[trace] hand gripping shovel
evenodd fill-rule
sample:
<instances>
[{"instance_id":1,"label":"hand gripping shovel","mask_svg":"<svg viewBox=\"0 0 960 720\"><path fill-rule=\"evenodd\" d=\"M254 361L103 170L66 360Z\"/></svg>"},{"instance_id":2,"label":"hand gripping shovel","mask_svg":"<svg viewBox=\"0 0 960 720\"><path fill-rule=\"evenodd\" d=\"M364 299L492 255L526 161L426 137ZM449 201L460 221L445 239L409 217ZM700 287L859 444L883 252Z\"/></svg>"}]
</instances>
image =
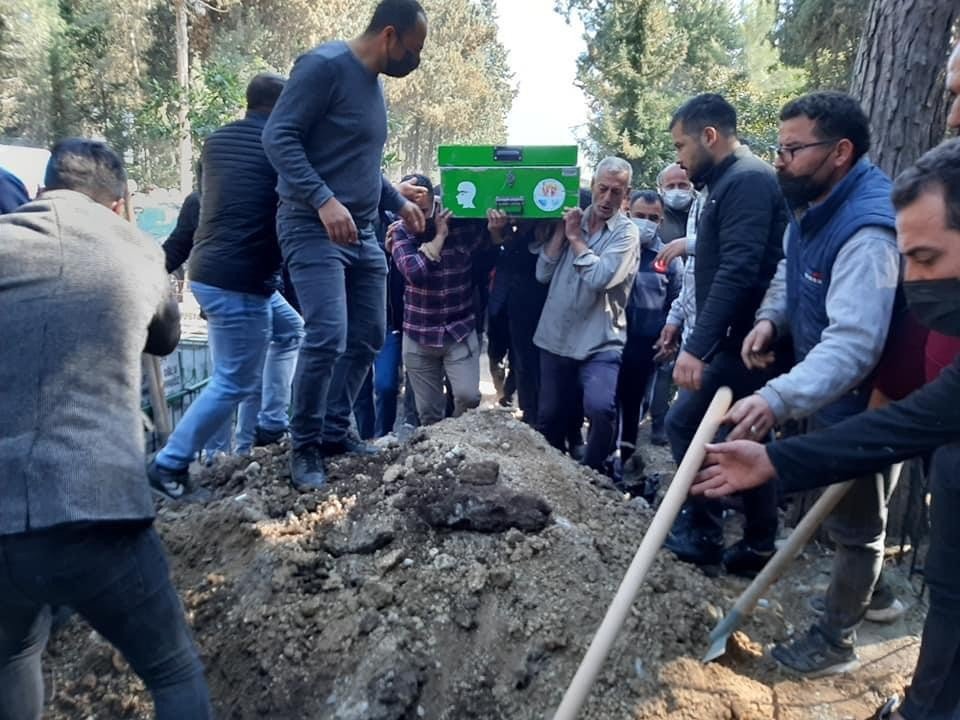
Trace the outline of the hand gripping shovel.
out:
<instances>
[{"instance_id":1,"label":"hand gripping shovel","mask_svg":"<svg viewBox=\"0 0 960 720\"><path fill-rule=\"evenodd\" d=\"M607 612L554 716L554 720L574 720L586 699L617 634L628 614L634 598L666 537L688 494L690 486L704 459L706 444L712 440L732 400L731 389L723 387L717 391L663 499Z\"/></svg>"},{"instance_id":2,"label":"hand gripping shovel","mask_svg":"<svg viewBox=\"0 0 960 720\"><path fill-rule=\"evenodd\" d=\"M819 526L835 507L849 489L853 481L848 481L827 488L805 515L781 547L777 551L738 599L731 610L717 625L709 635L710 646L703 659L704 664L710 662L725 654L728 639L740 625L746 616L750 614L763 593L775 582L813 535Z\"/></svg>"}]
</instances>

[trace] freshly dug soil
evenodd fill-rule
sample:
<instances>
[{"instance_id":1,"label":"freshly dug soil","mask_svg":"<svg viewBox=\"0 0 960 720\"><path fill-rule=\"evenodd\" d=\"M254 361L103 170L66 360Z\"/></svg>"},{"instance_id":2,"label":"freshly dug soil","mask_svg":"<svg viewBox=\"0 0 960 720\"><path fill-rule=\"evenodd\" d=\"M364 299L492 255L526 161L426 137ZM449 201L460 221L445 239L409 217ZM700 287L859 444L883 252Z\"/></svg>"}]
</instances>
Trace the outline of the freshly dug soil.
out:
<instances>
[{"instance_id":1,"label":"freshly dug soil","mask_svg":"<svg viewBox=\"0 0 960 720\"><path fill-rule=\"evenodd\" d=\"M520 720L549 718L573 675L651 519L646 503L621 495L603 478L549 448L543 438L505 412L484 410L419 432L407 445L387 444L376 459L343 457L329 462L330 485L324 492L299 493L290 487L286 447L257 449L252 458L231 458L197 477L216 497L207 505L162 505L157 523L201 651L218 717L228 719L435 720ZM708 633L745 584L725 577L715 581L661 552L581 716L594 719L839 718L850 715L803 711L804 691L786 707L778 698L779 672L762 656L764 644L789 634L782 603L772 599L738 638L720 664L700 665ZM80 620L75 620L52 642L46 660L50 719L149 718L152 707L148 695L120 657ZM915 641L897 649L902 660L875 676L868 673L846 688L835 679L822 686L858 698L865 708L903 685L915 653ZM648 465L666 467L663 454L648 457Z\"/></svg>"}]
</instances>

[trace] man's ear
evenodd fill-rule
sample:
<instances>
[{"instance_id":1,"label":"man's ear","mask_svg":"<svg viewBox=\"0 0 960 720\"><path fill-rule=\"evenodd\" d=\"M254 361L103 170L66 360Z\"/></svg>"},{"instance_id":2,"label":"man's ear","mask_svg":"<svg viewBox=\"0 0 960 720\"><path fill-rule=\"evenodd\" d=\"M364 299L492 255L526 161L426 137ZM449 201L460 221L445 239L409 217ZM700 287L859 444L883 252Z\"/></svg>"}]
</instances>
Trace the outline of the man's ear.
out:
<instances>
[{"instance_id":1,"label":"man's ear","mask_svg":"<svg viewBox=\"0 0 960 720\"><path fill-rule=\"evenodd\" d=\"M713 127L709 126L704 129L703 133L704 139L704 144L708 147L713 146L716 142L719 136L718 131Z\"/></svg>"},{"instance_id":2,"label":"man's ear","mask_svg":"<svg viewBox=\"0 0 960 720\"><path fill-rule=\"evenodd\" d=\"M109 205L109 209L115 214L121 217L125 217L125 200L121 198L116 200Z\"/></svg>"}]
</instances>

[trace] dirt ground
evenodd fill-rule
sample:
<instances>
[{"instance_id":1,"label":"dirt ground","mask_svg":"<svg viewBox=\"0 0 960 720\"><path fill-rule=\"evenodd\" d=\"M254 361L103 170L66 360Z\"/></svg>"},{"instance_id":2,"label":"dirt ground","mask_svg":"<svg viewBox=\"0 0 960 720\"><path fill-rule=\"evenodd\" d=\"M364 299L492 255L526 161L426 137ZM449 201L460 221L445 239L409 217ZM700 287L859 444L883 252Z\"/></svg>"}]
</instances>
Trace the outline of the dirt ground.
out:
<instances>
[{"instance_id":1,"label":"dirt ground","mask_svg":"<svg viewBox=\"0 0 960 720\"><path fill-rule=\"evenodd\" d=\"M157 524L168 549L175 579L200 646L218 717L226 719L436 720L529 720L551 718L653 515L644 502L618 493L604 478L571 462L506 411L478 411L418 433L407 446L391 442L376 459L343 458L330 463L331 484L328 491L301 494L290 487L285 446L256 450L253 458L231 458L198 477L216 496L209 505L162 505ZM804 682L788 676L763 654L768 644L805 630L813 616L806 603L829 581L829 552L813 545L773 589L720 662L701 665L707 634L747 583L732 577L711 578L661 552L580 717L593 719L672 720L841 720L866 718L889 694L902 691L916 658L924 605L892 563L889 577L911 609L905 618L890 626L864 625L861 636L862 669L846 676ZM151 717L150 698L119 656L80 620L73 620L50 645L45 664L50 699L47 716L53 720ZM644 446L648 470L669 477L670 461L662 450Z\"/></svg>"}]
</instances>

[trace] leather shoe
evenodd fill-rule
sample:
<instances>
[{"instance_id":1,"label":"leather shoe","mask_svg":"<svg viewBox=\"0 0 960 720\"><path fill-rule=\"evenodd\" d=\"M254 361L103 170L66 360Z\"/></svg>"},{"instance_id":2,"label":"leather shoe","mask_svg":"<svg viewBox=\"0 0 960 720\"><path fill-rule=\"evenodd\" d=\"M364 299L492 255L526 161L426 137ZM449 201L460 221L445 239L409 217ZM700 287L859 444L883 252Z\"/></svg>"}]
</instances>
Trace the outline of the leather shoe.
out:
<instances>
[{"instance_id":1,"label":"leather shoe","mask_svg":"<svg viewBox=\"0 0 960 720\"><path fill-rule=\"evenodd\" d=\"M742 539L724 551L723 556L723 566L727 573L750 579L754 578L765 566L770 559L774 555L774 551L762 552L754 549Z\"/></svg>"},{"instance_id":2,"label":"leather shoe","mask_svg":"<svg viewBox=\"0 0 960 720\"><path fill-rule=\"evenodd\" d=\"M327 483L327 478L323 464L323 460L320 447L316 445L308 445L301 448L292 450L290 456L291 484L297 489L302 491L323 489Z\"/></svg>"},{"instance_id":3,"label":"leather shoe","mask_svg":"<svg viewBox=\"0 0 960 720\"><path fill-rule=\"evenodd\" d=\"M692 528L686 532L669 534L663 546L675 554L678 560L696 565L707 571L718 572L722 562L724 549L722 540L710 538Z\"/></svg>"}]
</instances>

